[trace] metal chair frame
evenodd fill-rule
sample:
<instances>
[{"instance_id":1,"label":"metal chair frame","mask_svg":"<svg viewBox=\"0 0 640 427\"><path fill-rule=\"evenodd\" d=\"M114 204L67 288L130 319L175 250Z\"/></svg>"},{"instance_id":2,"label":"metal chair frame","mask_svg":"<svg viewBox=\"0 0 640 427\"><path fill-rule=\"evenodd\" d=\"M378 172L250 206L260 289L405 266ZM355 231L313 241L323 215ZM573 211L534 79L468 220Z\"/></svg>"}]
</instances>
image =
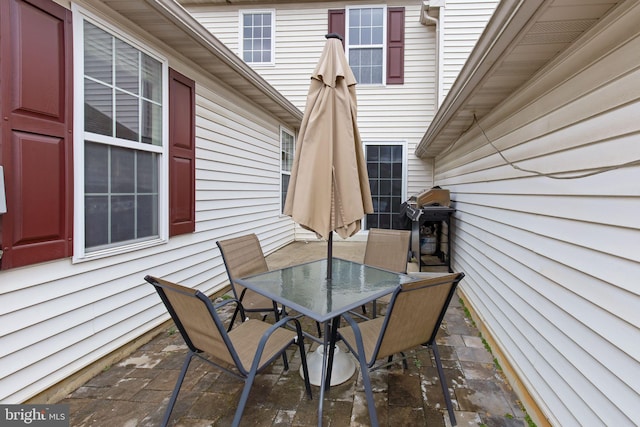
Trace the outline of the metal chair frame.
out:
<instances>
[{"instance_id":1,"label":"metal chair frame","mask_svg":"<svg viewBox=\"0 0 640 427\"><path fill-rule=\"evenodd\" d=\"M191 362L196 357L245 382L232 424L234 427L239 425L255 376L286 351L292 343L296 343L299 347L307 395L312 399L309 377L304 344L304 337L300 323L297 319L290 317L283 318L268 328L260 338L251 366L249 370L244 367L223 323L216 311L230 303L242 304L234 299L227 300L215 305L202 292L166 281L152 276L146 276L145 280L153 285L176 325L188 347L188 351L170 399L161 426L167 426L181 387ZM213 357L217 356L196 347L191 339L189 331L184 325L167 295L168 292L175 292L196 299L205 306L234 363L237 372L230 369L202 355L207 354ZM268 339L279 329L285 326L289 322L293 322L297 334L267 360L261 361ZM285 370L289 369L287 360L283 357Z\"/></svg>"},{"instance_id":2,"label":"metal chair frame","mask_svg":"<svg viewBox=\"0 0 640 427\"><path fill-rule=\"evenodd\" d=\"M390 361L381 366L376 366L376 360L392 355L387 354L379 355L386 334L393 334L393 330L388 328L390 321L395 317L394 306L402 293L419 291L426 288L449 285L451 286L441 307L436 308L440 310L432 331L429 331L429 339L422 343L409 343L406 347L395 351L399 353L421 344L433 351L435 361L449 417L452 425L456 426L456 422L450 394L447 385L436 341L436 336L450 302L460 281L464 277L464 273L457 273L435 278L425 279L399 286L392 294L387 313L383 321L379 318L366 321L363 323L374 322L381 322L380 331L376 339L376 343L371 355L371 359L367 362L361 330L361 325L346 313L342 315L349 325L349 329L353 331L355 346L343 335L346 328L338 329L339 336L359 361L368 406L371 425L375 427L378 423L369 372L388 365ZM424 300L424 309L428 311L430 301ZM412 296L411 298L419 298L419 296Z\"/></svg>"},{"instance_id":3,"label":"metal chair frame","mask_svg":"<svg viewBox=\"0 0 640 427\"><path fill-rule=\"evenodd\" d=\"M399 273L406 273L411 235L410 230L394 230L371 228L369 232L365 249L364 264L393 271ZM372 302L372 318L375 318L377 314L377 299ZM377 252L382 244L386 248L381 253ZM388 299L383 297L382 302L389 303ZM367 314L364 305L362 308L363 314ZM387 246L393 244L393 249Z\"/></svg>"},{"instance_id":4,"label":"metal chair frame","mask_svg":"<svg viewBox=\"0 0 640 427\"><path fill-rule=\"evenodd\" d=\"M235 310L228 328L232 328L238 313L240 313L243 322L246 317L245 312L257 312L261 313L273 311L276 321L278 321L280 314L287 316L286 307L279 308L275 301L270 301L268 299L248 289L235 284L235 271L242 268L230 259L228 251L238 250L237 248L246 249L254 252L255 257L251 260L257 264L248 269L240 275L245 276L269 271L269 269L263 251L256 234L252 233L244 236L218 241L216 243L220 250L225 266L231 286L235 298L242 302L249 291L265 304L269 301L272 305L272 307L258 307L249 309L240 304ZM316 322L318 336L321 336L322 332L320 324ZM266 320L266 315L264 315L262 320ZM241 288L241 292L238 292L238 288ZM232 246L238 245L236 249Z\"/></svg>"},{"instance_id":5,"label":"metal chair frame","mask_svg":"<svg viewBox=\"0 0 640 427\"><path fill-rule=\"evenodd\" d=\"M268 271L268 266L258 239L254 233L244 236L218 241L216 243L220 251L235 299L242 303L248 292L255 293L243 287L238 293L238 285L235 284L235 275L233 271L239 268L229 256L227 250L232 251L232 245L242 245L242 249L252 250L256 253L253 262L258 261L259 266L251 269L250 274L256 274ZM246 318L246 312L255 312L260 313L269 312L273 312L277 322L281 312L276 302L270 301L265 297L259 296L256 293L256 298L265 303L264 307L245 308L243 304L239 304L234 311L228 330L231 330L238 314L241 314L241 322ZM266 313L262 318L266 320ZM272 306L266 306L269 302Z\"/></svg>"}]
</instances>

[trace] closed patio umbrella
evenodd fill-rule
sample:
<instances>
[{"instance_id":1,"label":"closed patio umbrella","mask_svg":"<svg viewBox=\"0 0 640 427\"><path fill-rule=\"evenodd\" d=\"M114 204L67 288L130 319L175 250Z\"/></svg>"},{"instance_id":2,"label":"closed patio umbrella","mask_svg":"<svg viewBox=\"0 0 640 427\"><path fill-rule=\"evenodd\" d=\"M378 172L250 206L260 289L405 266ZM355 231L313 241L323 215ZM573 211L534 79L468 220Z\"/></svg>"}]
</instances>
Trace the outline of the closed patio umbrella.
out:
<instances>
[{"instance_id":1,"label":"closed patio umbrella","mask_svg":"<svg viewBox=\"0 0 640 427\"><path fill-rule=\"evenodd\" d=\"M312 76L293 163L284 212L304 228L313 231L320 237L328 240L328 269L331 265L332 232L336 231L341 238L351 237L361 229L361 221L364 215L373 211L366 166L357 124L356 80L348 64L339 35L328 34L324 49ZM328 278L332 278L329 269Z\"/></svg>"}]
</instances>

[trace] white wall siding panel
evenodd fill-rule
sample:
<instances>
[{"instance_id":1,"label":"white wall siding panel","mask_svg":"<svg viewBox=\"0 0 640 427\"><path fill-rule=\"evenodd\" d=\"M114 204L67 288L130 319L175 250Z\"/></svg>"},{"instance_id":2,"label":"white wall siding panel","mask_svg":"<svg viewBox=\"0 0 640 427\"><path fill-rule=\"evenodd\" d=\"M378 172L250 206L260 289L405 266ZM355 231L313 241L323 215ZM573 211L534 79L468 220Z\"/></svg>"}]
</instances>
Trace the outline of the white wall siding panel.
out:
<instances>
[{"instance_id":1,"label":"white wall siding panel","mask_svg":"<svg viewBox=\"0 0 640 427\"><path fill-rule=\"evenodd\" d=\"M197 100L197 126L199 139L198 150L197 185L198 215L204 221L197 223L200 231L213 231L224 236L254 227L268 237L266 242L261 242L266 246L265 250L272 250L280 246L273 246L271 239L279 240L278 235L283 232L282 227L289 228L289 234L293 229L289 218L279 216L280 208L280 159L279 125L275 122L261 124L258 117L249 114L239 115L236 111L239 107L228 101L221 103L218 99L215 103L216 92L203 91L205 95Z\"/></svg>"},{"instance_id":2,"label":"white wall siding panel","mask_svg":"<svg viewBox=\"0 0 640 427\"><path fill-rule=\"evenodd\" d=\"M144 275L151 274L193 286L210 295L229 283L215 240L253 232L259 235L264 251L268 253L294 240L294 227L291 218L280 216L280 149L278 120L218 82L209 79L196 67L171 59L171 66L196 81L196 230L194 234L172 237L167 244L120 255L73 264L68 259L39 264L0 272L0 400L4 403L21 403L128 343L167 320L168 315L152 287L144 281Z\"/></svg>"},{"instance_id":3,"label":"white wall siding panel","mask_svg":"<svg viewBox=\"0 0 640 427\"><path fill-rule=\"evenodd\" d=\"M190 11L195 18L213 34L233 51L237 53L239 48L239 36L238 27L239 17L237 8L233 8L222 10L218 8L203 7Z\"/></svg>"},{"instance_id":4,"label":"white wall siding panel","mask_svg":"<svg viewBox=\"0 0 640 427\"><path fill-rule=\"evenodd\" d=\"M492 146L476 126L436 159L436 183L451 189L455 206L453 258L455 269L468 273L461 288L521 380L553 425L633 426L640 420L640 293L638 282L640 271L640 122L640 63L637 59L640 48L640 4L631 2L601 22L480 122ZM496 150L518 167L542 172L541 176L509 166Z\"/></svg>"},{"instance_id":5,"label":"white wall siding panel","mask_svg":"<svg viewBox=\"0 0 640 427\"><path fill-rule=\"evenodd\" d=\"M442 42L442 76L443 98L447 94L463 66L499 2L495 0L446 0L444 8L441 8L440 15Z\"/></svg>"},{"instance_id":6,"label":"white wall siding panel","mask_svg":"<svg viewBox=\"0 0 640 427\"><path fill-rule=\"evenodd\" d=\"M357 85L359 131L364 142L404 142L407 150L407 197L432 186L432 162L417 159L413 153L435 112L435 32L433 27L427 27L420 24L420 5L397 2L387 2L387 6L405 6L405 72L403 85L373 86ZM297 107L304 111L310 78L326 42L328 9L338 9L359 4L346 2L330 3L312 3L302 4L261 4L254 7L248 6L241 9L265 9L274 10L276 15L275 50L275 65L253 65L254 69ZM190 12L210 31L238 54L238 32L239 6L232 5L223 7L205 6L190 8ZM303 238L313 238L313 234L303 234Z\"/></svg>"}]
</instances>

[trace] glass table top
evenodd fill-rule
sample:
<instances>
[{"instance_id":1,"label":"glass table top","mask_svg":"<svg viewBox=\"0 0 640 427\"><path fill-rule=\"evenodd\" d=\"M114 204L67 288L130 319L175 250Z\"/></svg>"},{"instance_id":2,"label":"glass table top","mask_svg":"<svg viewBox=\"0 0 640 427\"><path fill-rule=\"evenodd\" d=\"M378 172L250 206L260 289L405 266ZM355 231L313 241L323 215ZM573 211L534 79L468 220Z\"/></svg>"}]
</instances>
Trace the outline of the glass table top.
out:
<instances>
[{"instance_id":1,"label":"glass table top","mask_svg":"<svg viewBox=\"0 0 640 427\"><path fill-rule=\"evenodd\" d=\"M237 280L239 284L262 294L319 322L324 322L356 307L390 293L399 285L416 280L404 274L396 273L338 258L333 258L332 267L332 279L327 281L327 260L324 259L271 271Z\"/></svg>"}]
</instances>

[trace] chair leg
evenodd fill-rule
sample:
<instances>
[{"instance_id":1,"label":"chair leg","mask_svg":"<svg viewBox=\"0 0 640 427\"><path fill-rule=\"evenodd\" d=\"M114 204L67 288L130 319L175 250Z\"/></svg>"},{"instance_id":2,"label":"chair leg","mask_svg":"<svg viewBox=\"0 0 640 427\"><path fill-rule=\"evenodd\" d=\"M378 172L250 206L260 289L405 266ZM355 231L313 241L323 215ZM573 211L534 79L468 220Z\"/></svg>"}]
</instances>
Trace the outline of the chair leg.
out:
<instances>
[{"instance_id":1,"label":"chair leg","mask_svg":"<svg viewBox=\"0 0 640 427\"><path fill-rule=\"evenodd\" d=\"M408 363L406 359L406 355L402 352L400 352L402 364L404 369L407 370L408 368ZM387 360L387 364L391 364L391 363L393 360L393 355L390 355Z\"/></svg>"},{"instance_id":2,"label":"chair leg","mask_svg":"<svg viewBox=\"0 0 640 427\"><path fill-rule=\"evenodd\" d=\"M366 362L366 358L360 329L354 320L346 313L342 316L352 328L355 336L355 342L356 346L355 350L345 341L346 345L357 358L360 364L360 370L363 380L363 384L365 392L371 425L373 427L379 427L375 405L368 367Z\"/></svg>"},{"instance_id":3,"label":"chair leg","mask_svg":"<svg viewBox=\"0 0 640 427\"><path fill-rule=\"evenodd\" d=\"M324 332L330 332L328 344L328 349L326 346L324 350L327 353L327 367L326 376L325 391L328 391L330 389L331 381L332 369L337 338L337 332L340 321L339 317L331 320L331 324L329 329ZM330 351L330 347L334 347L334 351Z\"/></svg>"},{"instance_id":4,"label":"chair leg","mask_svg":"<svg viewBox=\"0 0 640 427\"><path fill-rule=\"evenodd\" d=\"M232 424L233 427L238 427L245 407L252 384L255 378L256 374L255 370L252 369L249 374L245 380L245 384L234 417Z\"/></svg>"},{"instance_id":5,"label":"chair leg","mask_svg":"<svg viewBox=\"0 0 640 427\"><path fill-rule=\"evenodd\" d=\"M182 384L191 361L194 355L195 354L190 350L186 357L184 362L179 376L177 380L172 394L165 413L162 423L162 427L166 427L170 418L173 408L175 404Z\"/></svg>"},{"instance_id":6,"label":"chair leg","mask_svg":"<svg viewBox=\"0 0 640 427\"><path fill-rule=\"evenodd\" d=\"M434 342L431 347L434 354L435 361L445 400L452 427L457 425L455 415L453 409L451 398L442 366L438 349L436 343Z\"/></svg>"},{"instance_id":7,"label":"chair leg","mask_svg":"<svg viewBox=\"0 0 640 427\"><path fill-rule=\"evenodd\" d=\"M371 425L373 427L378 427L377 411L376 411L372 388L370 378L368 367L364 358L363 351L358 354L358 359L360 363L360 369L363 381L363 384L365 392Z\"/></svg>"},{"instance_id":8,"label":"chair leg","mask_svg":"<svg viewBox=\"0 0 640 427\"><path fill-rule=\"evenodd\" d=\"M273 302L273 308L274 316L277 323L280 319L280 311L278 307L276 302ZM287 357L286 352L283 351L282 356L283 363L285 371L289 371L289 366ZM262 320L265 321L267 316L267 314L265 314ZM284 306L283 309L284 311Z\"/></svg>"},{"instance_id":9,"label":"chair leg","mask_svg":"<svg viewBox=\"0 0 640 427\"><path fill-rule=\"evenodd\" d=\"M297 339L297 343L299 348L301 360L306 391L309 399L312 400L312 392L309 377L308 366L305 352L304 341L302 331L298 324L297 328L300 339Z\"/></svg>"}]
</instances>

